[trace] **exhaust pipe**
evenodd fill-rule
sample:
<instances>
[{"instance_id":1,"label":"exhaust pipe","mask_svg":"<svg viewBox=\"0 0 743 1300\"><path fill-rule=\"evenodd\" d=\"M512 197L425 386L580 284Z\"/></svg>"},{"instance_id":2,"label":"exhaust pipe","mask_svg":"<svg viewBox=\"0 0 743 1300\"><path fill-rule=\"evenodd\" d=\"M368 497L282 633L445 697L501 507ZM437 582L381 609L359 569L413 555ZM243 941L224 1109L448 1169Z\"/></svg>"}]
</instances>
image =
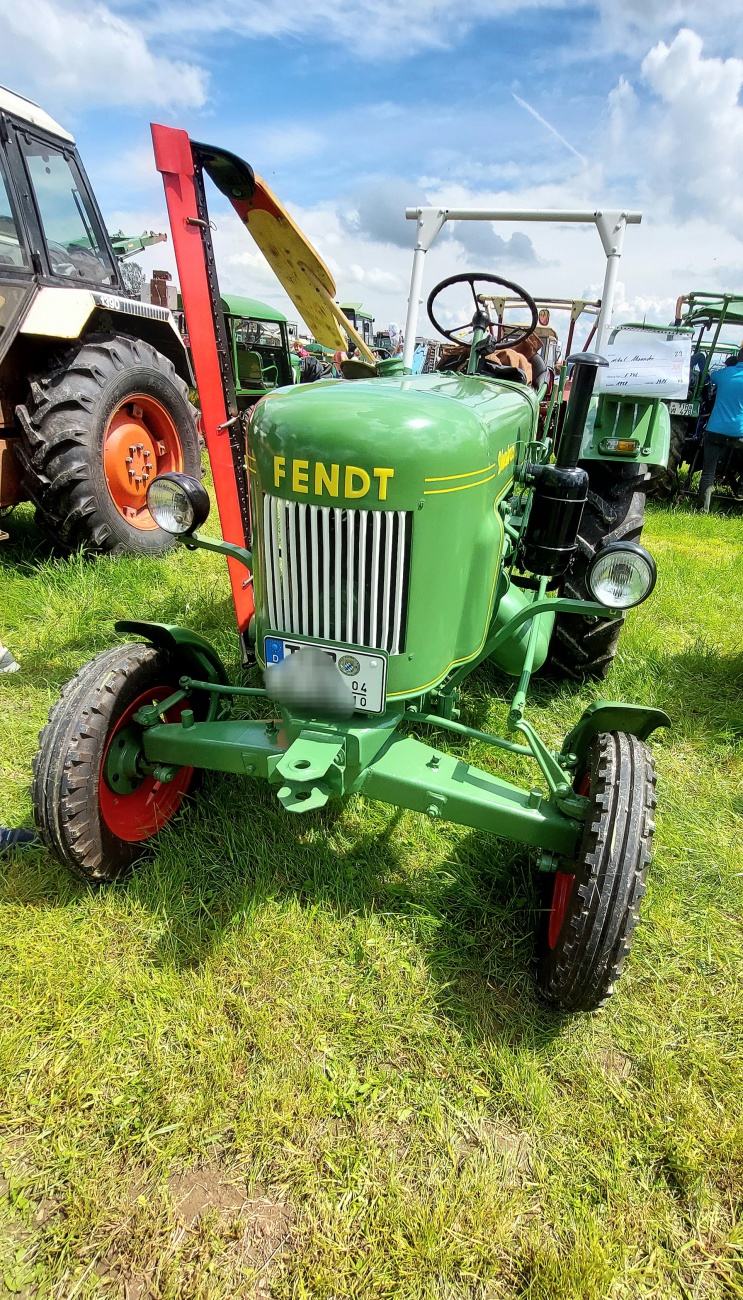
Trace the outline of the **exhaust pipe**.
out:
<instances>
[{"instance_id":1,"label":"exhaust pipe","mask_svg":"<svg viewBox=\"0 0 743 1300\"><path fill-rule=\"evenodd\" d=\"M573 366L570 395L568 400L563 428L559 438L556 453L557 465L561 467L573 467L578 464L583 434L598 373L599 367L608 365L606 359L594 353L582 352L569 356L566 363Z\"/></svg>"}]
</instances>

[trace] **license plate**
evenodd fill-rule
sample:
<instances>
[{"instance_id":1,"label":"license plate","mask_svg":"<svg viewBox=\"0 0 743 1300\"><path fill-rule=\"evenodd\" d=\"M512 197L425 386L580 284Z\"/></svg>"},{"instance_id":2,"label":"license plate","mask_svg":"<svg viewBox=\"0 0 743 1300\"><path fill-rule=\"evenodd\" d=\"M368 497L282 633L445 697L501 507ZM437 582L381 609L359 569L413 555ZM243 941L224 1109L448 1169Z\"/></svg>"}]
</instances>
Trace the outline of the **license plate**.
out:
<instances>
[{"instance_id":1,"label":"license plate","mask_svg":"<svg viewBox=\"0 0 743 1300\"><path fill-rule=\"evenodd\" d=\"M370 713L383 713L385 709L387 657L382 653L371 653L353 649L344 649L331 645L317 642L265 636L265 661L267 666L281 663L291 654L312 647L325 653L335 664L340 674L353 694L355 709Z\"/></svg>"},{"instance_id":2,"label":"license plate","mask_svg":"<svg viewBox=\"0 0 743 1300\"><path fill-rule=\"evenodd\" d=\"M693 402L670 401L668 405L669 407L669 414L673 415L690 416L692 417L698 414L697 403Z\"/></svg>"}]
</instances>

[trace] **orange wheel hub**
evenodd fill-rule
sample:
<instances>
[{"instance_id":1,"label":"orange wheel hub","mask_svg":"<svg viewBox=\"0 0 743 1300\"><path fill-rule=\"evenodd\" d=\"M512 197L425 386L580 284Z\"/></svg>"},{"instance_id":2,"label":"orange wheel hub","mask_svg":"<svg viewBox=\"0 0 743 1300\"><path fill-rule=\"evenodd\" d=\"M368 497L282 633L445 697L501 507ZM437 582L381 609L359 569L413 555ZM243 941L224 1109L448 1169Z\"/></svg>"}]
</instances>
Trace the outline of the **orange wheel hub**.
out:
<instances>
[{"instance_id":1,"label":"orange wheel hub","mask_svg":"<svg viewBox=\"0 0 743 1300\"><path fill-rule=\"evenodd\" d=\"M111 414L105 434L103 449L104 470L110 495L118 511L128 523L141 530L153 530L157 527L146 505L146 493L149 482L160 472L183 470L183 456L180 438L172 417L160 402L148 395L134 394L122 401Z\"/></svg>"}]
</instances>

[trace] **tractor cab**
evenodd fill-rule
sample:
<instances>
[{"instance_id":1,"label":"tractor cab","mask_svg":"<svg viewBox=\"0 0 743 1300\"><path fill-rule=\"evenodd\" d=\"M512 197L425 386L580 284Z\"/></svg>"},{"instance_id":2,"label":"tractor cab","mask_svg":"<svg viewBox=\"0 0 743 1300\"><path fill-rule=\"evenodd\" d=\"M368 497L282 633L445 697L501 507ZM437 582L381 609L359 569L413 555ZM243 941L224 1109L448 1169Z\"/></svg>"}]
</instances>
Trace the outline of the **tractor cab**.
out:
<instances>
[{"instance_id":1,"label":"tractor cab","mask_svg":"<svg viewBox=\"0 0 743 1300\"><path fill-rule=\"evenodd\" d=\"M363 310L361 303L346 303L340 305L340 309L346 318L356 330L365 344L372 349L375 345L374 316Z\"/></svg>"},{"instance_id":2,"label":"tractor cab","mask_svg":"<svg viewBox=\"0 0 743 1300\"><path fill-rule=\"evenodd\" d=\"M172 545L170 536L155 527L145 502L146 483L160 469L199 465L199 442L186 387L192 378L183 344L168 306L139 300L143 277L124 274L120 259L167 236L150 232L138 237L117 234L112 245L72 135L32 102L0 86L0 512L10 511L25 501L33 502L39 523L64 547L153 554Z\"/></svg>"},{"instance_id":3,"label":"tractor cab","mask_svg":"<svg viewBox=\"0 0 743 1300\"><path fill-rule=\"evenodd\" d=\"M241 296L223 294L221 300L232 358L238 403L243 409L252 405L263 396L274 389L294 382L286 317L279 310L259 301Z\"/></svg>"}]
</instances>

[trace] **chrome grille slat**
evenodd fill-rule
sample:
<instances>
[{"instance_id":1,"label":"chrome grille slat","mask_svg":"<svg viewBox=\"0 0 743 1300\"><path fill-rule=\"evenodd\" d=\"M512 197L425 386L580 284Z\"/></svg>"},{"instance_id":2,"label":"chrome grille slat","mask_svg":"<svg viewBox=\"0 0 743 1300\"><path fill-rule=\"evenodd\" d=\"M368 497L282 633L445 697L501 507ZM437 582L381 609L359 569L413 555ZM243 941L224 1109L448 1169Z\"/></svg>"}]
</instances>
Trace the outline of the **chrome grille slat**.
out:
<instances>
[{"instance_id":1,"label":"chrome grille slat","mask_svg":"<svg viewBox=\"0 0 743 1300\"><path fill-rule=\"evenodd\" d=\"M365 644L365 624L367 587L366 580L367 531L368 527L369 512L362 510L359 514L359 532L358 569L356 582L357 602L357 619L358 633L361 644Z\"/></svg>"},{"instance_id":2,"label":"chrome grille slat","mask_svg":"<svg viewBox=\"0 0 743 1300\"><path fill-rule=\"evenodd\" d=\"M301 632L299 616L299 575L298 568L296 510L292 507L292 503L286 503L286 513L288 530L289 550L289 560L288 573L285 580L288 580L291 591L291 603L292 629Z\"/></svg>"},{"instance_id":3,"label":"chrome grille slat","mask_svg":"<svg viewBox=\"0 0 743 1300\"><path fill-rule=\"evenodd\" d=\"M300 602L300 620L302 633L310 635L310 589L308 579L307 544L306 527L306 516L307 506L303 504L296 507L299 516L300 584L299 598Z\"/></svg>"},{"instance_id":4,"label":"chrome grille slat","mask_svg":"<svg viewBox=\"0 0 743 1300\"><path fill-rule=\"evenodd\" d=\"M330 621L330 508L324 506L321 510L323 521L323 584L322 588L323 610L323 638L331 638Z\"/></svg>"},{"instance_id":5,"label":"chrome grille slat","mask_svg":"<svg viewBox=\"0 0 743 1300\"><path fill-rule=\"evenodd\" d=\"M340 508L334 508L334 575L333 596L334 640L343 640L342 613L342 562L343 540L342 518L343 512Z\"/></svg>"},{"instance_id":6,"label":"chrome grille slat","mask_svg":"<svg viewBox=\"0 0 743 1300\"><path fill-rule=\"evenodd\" d=\"M408 577L413 512L350 509L295 503L265 494L263 500L263 544L264 580L260 587L266 625L282 633L305 635L401 654L405 645Z\"/></svg>"},{"instance_id":7,"label":"chrome grille slat","mask_svg":"<svg viewBox=\"0 0 743 1300\"><path fill-rule=\"evenodd\" d=\"M273 572L275 566L274 551L275 512L271 510L271 502L269 496L264 496L264 529L266 564L266 574ZM265 595L267 606L267 612L270 625L279 629L279 622L277 616L275 593L275 584L272 580L266 583Z\"/></svg>"},{"instance_id":8,"label":"chrome grille slat","mask_svg":"<svg viewBox=\"0 0 743 1300\"><path fill-rule=\"evenodd\" d=\"M405 580L407 556L405 521L405 511L396 511L398 543L396 550L397 565L395 579L394 609L392 639L393 644L399 645L401 636L403 612L403 603L405 591Z\"/></svg>"},{"instance_id":9,"label":"chrome grille slat","mask_svg":"<svg viewBox=\"0 0 743 1300\"><path fill-rule=\"evenodd\" d=\"M276 571L281 575L281 592L283 623L282 630L288 630L291 626L290 594L287 556L281 553L279 538L287 538L287 531L283 503L279 503L278 512L275 555Z\"/></svg>"},{"instance_id":10,"label":"chrome grille slat","mask_svg":"<svg viewBox=\"0 0 743 1300\"><path fill-rule=\"evenodd\" d=\"M311 544L312 570L311 581L312 585L311 591L319 591L318 531L318 511L310 508ZM312 636L320 638L319 626L320 612L320 601L312 601Z\"/></svg>"},{"instance_id":11,"label":"chrome grille slat","mask_svg":"<svg viewBox=\"0 0 743 1300\"><path fill-rule=\"evenodd\" d=\"M377 646L379 595L379 566L380 532L381 523L380 518L380 512L374 512L372 531L372 561L371 570L377 579L371 585L369 644Z\"/></svg>"}]
</instances>

